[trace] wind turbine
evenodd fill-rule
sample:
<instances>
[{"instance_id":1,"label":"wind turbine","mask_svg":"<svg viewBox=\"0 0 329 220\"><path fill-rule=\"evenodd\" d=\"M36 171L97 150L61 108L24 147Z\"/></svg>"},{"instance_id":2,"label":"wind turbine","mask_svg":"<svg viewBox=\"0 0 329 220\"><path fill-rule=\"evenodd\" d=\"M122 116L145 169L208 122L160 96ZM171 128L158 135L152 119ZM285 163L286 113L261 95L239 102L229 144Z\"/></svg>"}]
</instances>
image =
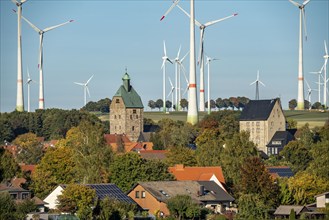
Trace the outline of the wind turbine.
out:
<instances>
[{"instance_id":1,"label":"wind turbine","mask_svg":"<svg viewBox=\"0 0 329 220\"><path fill-rule=\"evenodd\" d=\"M178 91L178 110L181 110L180 102L181 100L181 95L182 97L181 92L181 69L183 72L185 77L186 77L186 73L185 68L183 64L183 62L188 54L190 52L187 52L182 59L177 60L178 66L179 64L178 79L178 88L179 86Z\"/></svg>"},{"instance_id":2,"label":"wind turbine","mask_svg":"<svg viewBox=\"0 0 329 220\"><path fill-rule=\"evenodd\" d=\"M39 71L39 109L44 109L45 107L44 101L44 97L43 70L43 34L49 31L64 25L69 23L74 21L72 20L65 22L58 25L53 26L43 29L43 30L37 27L24 17L22 15L22 17L39 35L40 42L39 45L39 61L38 65Z\"/></svg>"},{"instance_id":3,"label":"wind turbine","mask_svg":"<svg viewBox=\"0 0 329 220\"><path fill-rule=\"evenodd\" d=\"M194 4L194 0L190 0L190 66L189 71L190 69L189 78L189 94L188 99L189 99L188 103L189 103L187 118L187 122L191 123L193 125L197 124L198 120L198 116L197 97L196 79L195 50L195 17ZM174 4L170 7L160 20L161 20L177 5L180 0L174 0Z\"/></svg>"},{"instance_id":4,"label":"wind turbine","mask_svg":"<svg viewBox=\"0 0 329 220\"><path fill-rule=\"evenodd\" d=\"M90 98L90 93L88 87L88 85L90 81L93 77L95 75L92 75L87 81L86 83L73 82L76 84L84 87L84 106L86 106L87 102L87 98L86 96L87 92Z\"/></svg>"},{"instance_id":5,"label":"wind turbine","mask_svg":"<svg viewBox=\"0 0 329 220\"><path fill-rule=\"evenodd\" d=\"M298 3L292 0L289 0L292 4L299 8L300 12L299 19L299 53L298 72L298 92L297 109L300 110L304 110L304 87L303 68L303 36L302 38L303 33L302 29L303 29L302 25L304 24L305 37L307 40L306 22L305 13L305 9L304 9L306 5L311 0L306 0L301 4Z\"/></svg>"},{"instance_id":6,"label":"wind turbine","mask_svg":"<svg viewBox=\"0 0 329 220\"><path fill-rule=\"evenodd\" d=\"M198 62L200 65L200 106L199 104L200 111L205 111L204 106L205 108L205 104L204 85L204 34L206 27L210 26L227 19L238 15L239 14L235 13L231 15L217 20L207 22L203 24L201 24L198 20L194 19L195 24L200 28L200 48L199 53ZM185 14L190 18L192 17L183 9L183 8L178 5L179 0L175 0L172 5L167 11L161 20L176 6Z\"/></svg>"},{"instance_id":7,"label":"wind turbine","mask_svg":"<svg viewBox=\"0 0 329 220\"><path fill-rule=\"evenodd\" d=\"M313 89L312 90L306 79L305 80L306 84L308 88L308 91L307 89L308 92L307 91L309 105L310 105L309 108L310 109L311 109L311 105L312 107L311 102L311 97L312 91L317 91Z\"/></svg>"},{"instance_id":8,"label":"wind turbine","mask_svg":"<svg viewBox=\"0 0 329 220\"><path fill-rule=\"evenodd\" d=\"M175 88L170 78L171 77L167 77L169 78L170 86L171 84L171 89L167 97L167 98L171 95L172 109L172 111L174 111L174 107L173 109L174 104L173 95ZM176 108L177 110L177 106L176 104Z\"/></svg>"},{"instance_id":9,"label":"wind turbine","mask_svg":"<svg viewBox=\"0 0 329 220\"><path fill-rule=\"evenodd\" d=\"M30 112L30 84L31 82L35 82L36 83L35 81L31 79L29 72L29 71L28 67L27 70L28 78L25 84L27 84L28 90L28 112Z\"/></svg>"},{"instance_id":10,"label":"wind turbine","mask_svg":"<svg viewBox=\"0 0 329 220\"><path fill-rule=\"evenodd\" d=\"M166 78L166 62L171 62L169 63L173 64L171 60L170 60L166 54L166 50L165 41L163 42L164 48L164 56L162 58L163 62L162 63L161 69L163 69L163 111L165 114L166 110L166 91L165 93L166 87L166 82L165 84Z\"/></svg>"},{"instance_id":11,"label":"wind turbine","mask_svg":"<svg viewBox=\"0 0 329 220\"><path fill-rule=\"evenodd\" d=\"M321 76L321 74L323 70L324 66L325 65L323 65L320 70L321 71L314 72L310 72L310 73L319 75L318 76L318 82L316 82L318 85L318 91L317 89L318 93L318 102L321 103L321 84L322 86L321 79L322 74Z\"/></svg>"},{"instance_id":12,"label":"wind turbine","mask_svg":"<svg viewBox=\"0 0 329 220\"><path fill-rule=\"evenodd\" d=\"M175 86L176 90L175 95L175 102L176 110L175 108L176 112L179 108L177 107L179 106L178 101L178 90L180 89L178 85L178 81L180 80L179 71L180 73L179 68L180 68L179 63L179 59L180 61L179 57L181 49L181 46L180 46L176 57L174 61L175 61Z\"/></svg>"},{"instance_id":13,"label":"wind turbine","mask_svg":"<svg viewBox=\"0 0 329 220\"><path fill-rule=\"evenodd\" d=\"M265 87L265 84L260 81L259 78L259 69L257 72L257 79L249 85L257 84L256 85L256 91L255 100L259 100L259 83Z\"/></svg>"},{"instance_id":14,"label":"wind turbine","mask_svg":"<svg viewBox=\"0 0 329 220\"><path fill-rule=\"evenodd\" d=\"M215 60L219 60L218 59L209 57L208 56L206 57L207 61L206 63L208 67L208 107L207 105L208 109L208 114L212 113L211 112L210 103L210 62Z\"/></svg>"},{"instance_id":15,"label":"wind turbine","mask_svg":"<svg viewBox=\"0 0 329 220\"><path fill-rule=\"evenodd\" d=\"M327 84L329 80L329 77L327 80L327 67L326 69L327 65L327 62L329 57L327 49L326 41L324 41L325 51L325 55L323 56L325 61L324 62L323 74L324 82L324 109L328 108L327 107L327 92L328 94L327 88Z\"/></svg>"},{"instance_id":16,"label":"wind turbine","mask_svg":"<svg viewBox=\"0 0 329 220\"><path fill-rule=\"evenodd\" d=\"M16 106L16 110L21 112L24 111L24 104L23 85L22 66L22 49L21 30L21 25L22 9L22 5L28 0L15 1L17 0L11 0L17 7L17 20L18 24L17 39L18 44L17 59L17 91Z\"/></svg>"}]
</instances>

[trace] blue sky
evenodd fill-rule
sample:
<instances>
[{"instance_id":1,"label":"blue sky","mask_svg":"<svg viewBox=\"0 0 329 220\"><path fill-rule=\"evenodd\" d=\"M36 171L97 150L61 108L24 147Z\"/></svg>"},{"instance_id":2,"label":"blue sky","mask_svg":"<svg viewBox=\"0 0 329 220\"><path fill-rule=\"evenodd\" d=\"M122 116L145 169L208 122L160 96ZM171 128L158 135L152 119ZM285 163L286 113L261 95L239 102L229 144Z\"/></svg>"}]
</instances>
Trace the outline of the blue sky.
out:
<instances>
[{"instance_id":1,"label":"blue sky","mask_svg":"<svg viewBox=\"0 0 329 220\"><path fill-rule=\"evenodd\" d=\"M166 40L167 54L170 58L176 57L179 46L182 46L181 57L189 50L189 18L176 7L161 23L160 18L173 2L169 0L141 1L114 1L110 0L96 1L42 1L30 0L23 4L23 16L40 28L48 27L73 19L74 22L44 34L44 64L45 104L46 108L78 109L83 106L83 88L72 82L86 82L92 74L95 74L89 85L91 96L87 101L96 101L106 97L111 98L122 83L121 79L127 67L132 84L140 95L146 111L148 101L162 98L162 72L163 40ZM205 51L209 56L221 59L211 63L211 99L226 98L233 96L244 96L254 99L256 87L248 85L256 79L257 70L260 70L260 79L267 87L260 87L260 99L269 99L281 96L283 108L287 108L289 99L297 98L299 10L287 0L265 1L219 0L205 1L197 0L195 4L195 15L197 20L203 23L225 17L234 13L240 14L235 17L208 27L205 32ZM0 52L1 58L0 77L0 112L9 112L15 110L16 100L17 58L17 16L11 11L17 7L9 0L0 0ZM317 88L317 76L309 74L310 71L318 71L323 63L325 39L329 48L329 0L311 0L306 9L308 40L304 44L304 74L313 89ZM23 81L27 80L27 67L33 80L38 81L38 52L39 36L26 22L22 21L23 67ZM31 84L31 111L38 107L38 84ZM174 79L174 65L167 65L167 75ZM182 0L180 6L189 11L189 1ZM198 54L199 31L196 27L196 54ZM24 85L25 110L27 108L27 86ZM313 92L312 101L318 101L317 92ZM185 68L189 69L189 58L185 62ZM170 88L167 80L167 94Z\"/></svg>"}]
</instances>

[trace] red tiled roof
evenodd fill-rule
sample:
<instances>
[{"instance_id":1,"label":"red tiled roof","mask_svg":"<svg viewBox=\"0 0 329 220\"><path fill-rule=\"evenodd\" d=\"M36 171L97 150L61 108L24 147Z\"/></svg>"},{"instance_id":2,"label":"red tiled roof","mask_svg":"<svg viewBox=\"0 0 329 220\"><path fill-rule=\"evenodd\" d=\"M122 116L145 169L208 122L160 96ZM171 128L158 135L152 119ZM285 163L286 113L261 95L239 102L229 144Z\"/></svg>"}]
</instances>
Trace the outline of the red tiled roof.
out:
<instances>
[{"instance_id":1,"label":"red tiled roof","mask_svg":"<svg viewBox=\"0 0 329 220\"><path fill-rule=\"evenodd\" d=\"M26 183L27 180L24 178L18 178L14 177L11 181L12 186L17 187L22 187L23 184Z\"/></svg>"},{"instance_id":2,"label":"red tiled roof","mask_svg":"<svg viewBox=\"0 0 329 220\"><path fill-rule=\"evenodd\" d=\"M131 142L127 136L126 135L118 134L104 134L104 138L106 142L108 145L112 144L117 143L118 138L121 138L124 144L125 143L129 143Z\"/></svg>"},{"instance_id":3,"label":"red tiled roof","mask_svg":"<svg viewBox=\"0 0 329 220\"><path fill-rule=\"evenodd\" d=\"M147 159L157 159L161 160L166 158L166 155L167 151L165 150L146 150L144 151L140 151L139 153L142 158Z\"/></svg>"},{"instance_id":4,"label":"red tiled roof","mask_svg":"<svg viewBox=\"0 0 329 220\"><path fill-rule=\"evenodd\" d=\"M176 178L178 180L194 180L198 181L205 180L210 180L210 179L214 174L218 179L221 183L225 183L225 179L223 175L222 169L220 166L208 167L185 167L184 165L180 164L173 167L169 167L169 172L173 174Z\"/></svg>"},{"instance_id":5,"label":"red tiled roof","mask_svg":"<svg viewBox=\"0 0 329 220\"><path fill-rule=\"evenodd\" d=\"M21 168L22 171L30 171L32 173L35 171L36 167L36 165L29 165L23 164L19 164Z\"/></svg>"}]
</instances>

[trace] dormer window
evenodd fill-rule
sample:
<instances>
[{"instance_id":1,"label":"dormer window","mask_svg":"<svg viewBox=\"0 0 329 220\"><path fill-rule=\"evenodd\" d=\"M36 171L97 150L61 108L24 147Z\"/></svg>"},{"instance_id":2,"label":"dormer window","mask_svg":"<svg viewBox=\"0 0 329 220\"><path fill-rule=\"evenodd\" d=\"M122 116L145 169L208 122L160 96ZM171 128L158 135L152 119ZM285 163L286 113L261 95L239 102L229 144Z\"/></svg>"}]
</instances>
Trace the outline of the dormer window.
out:
<instances>
[{"instance_id":1,"label":"dormer window","mask_svg":"<svg viewBox=\"0 0 329 220\"><path fill-rule=\"evenodd\" d=\"M116 101L116 103L120 103L120 99L117 98Z\"/></svg>"}]
</instances>

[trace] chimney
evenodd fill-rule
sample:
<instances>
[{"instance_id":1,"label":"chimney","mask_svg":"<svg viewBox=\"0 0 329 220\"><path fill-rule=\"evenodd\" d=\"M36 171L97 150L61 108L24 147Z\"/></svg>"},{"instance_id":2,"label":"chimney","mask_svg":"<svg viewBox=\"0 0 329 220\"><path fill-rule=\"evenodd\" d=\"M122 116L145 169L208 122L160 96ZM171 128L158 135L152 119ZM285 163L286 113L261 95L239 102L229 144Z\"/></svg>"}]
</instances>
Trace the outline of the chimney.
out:
<instances>
[{"instance_id":1,"label":"chimney","mask_svg":"<svg viewBox=\"0 0 329 220\"><path fill-rule=\"evenodd\" d=\"M176 164L175 167L176 165L176 170L184 170L184 164Z\"/></svg>"},{"instance_id":2,"label":"chimney","mask_svg":"<svg viewBox=\"0 0 329 220\"><path fill-rule=\"evenodd\" d=\"M204 194L204 186L202 185L200 185L199 194L199 196L203 196Z\"/></svg>"}]
</instances>

